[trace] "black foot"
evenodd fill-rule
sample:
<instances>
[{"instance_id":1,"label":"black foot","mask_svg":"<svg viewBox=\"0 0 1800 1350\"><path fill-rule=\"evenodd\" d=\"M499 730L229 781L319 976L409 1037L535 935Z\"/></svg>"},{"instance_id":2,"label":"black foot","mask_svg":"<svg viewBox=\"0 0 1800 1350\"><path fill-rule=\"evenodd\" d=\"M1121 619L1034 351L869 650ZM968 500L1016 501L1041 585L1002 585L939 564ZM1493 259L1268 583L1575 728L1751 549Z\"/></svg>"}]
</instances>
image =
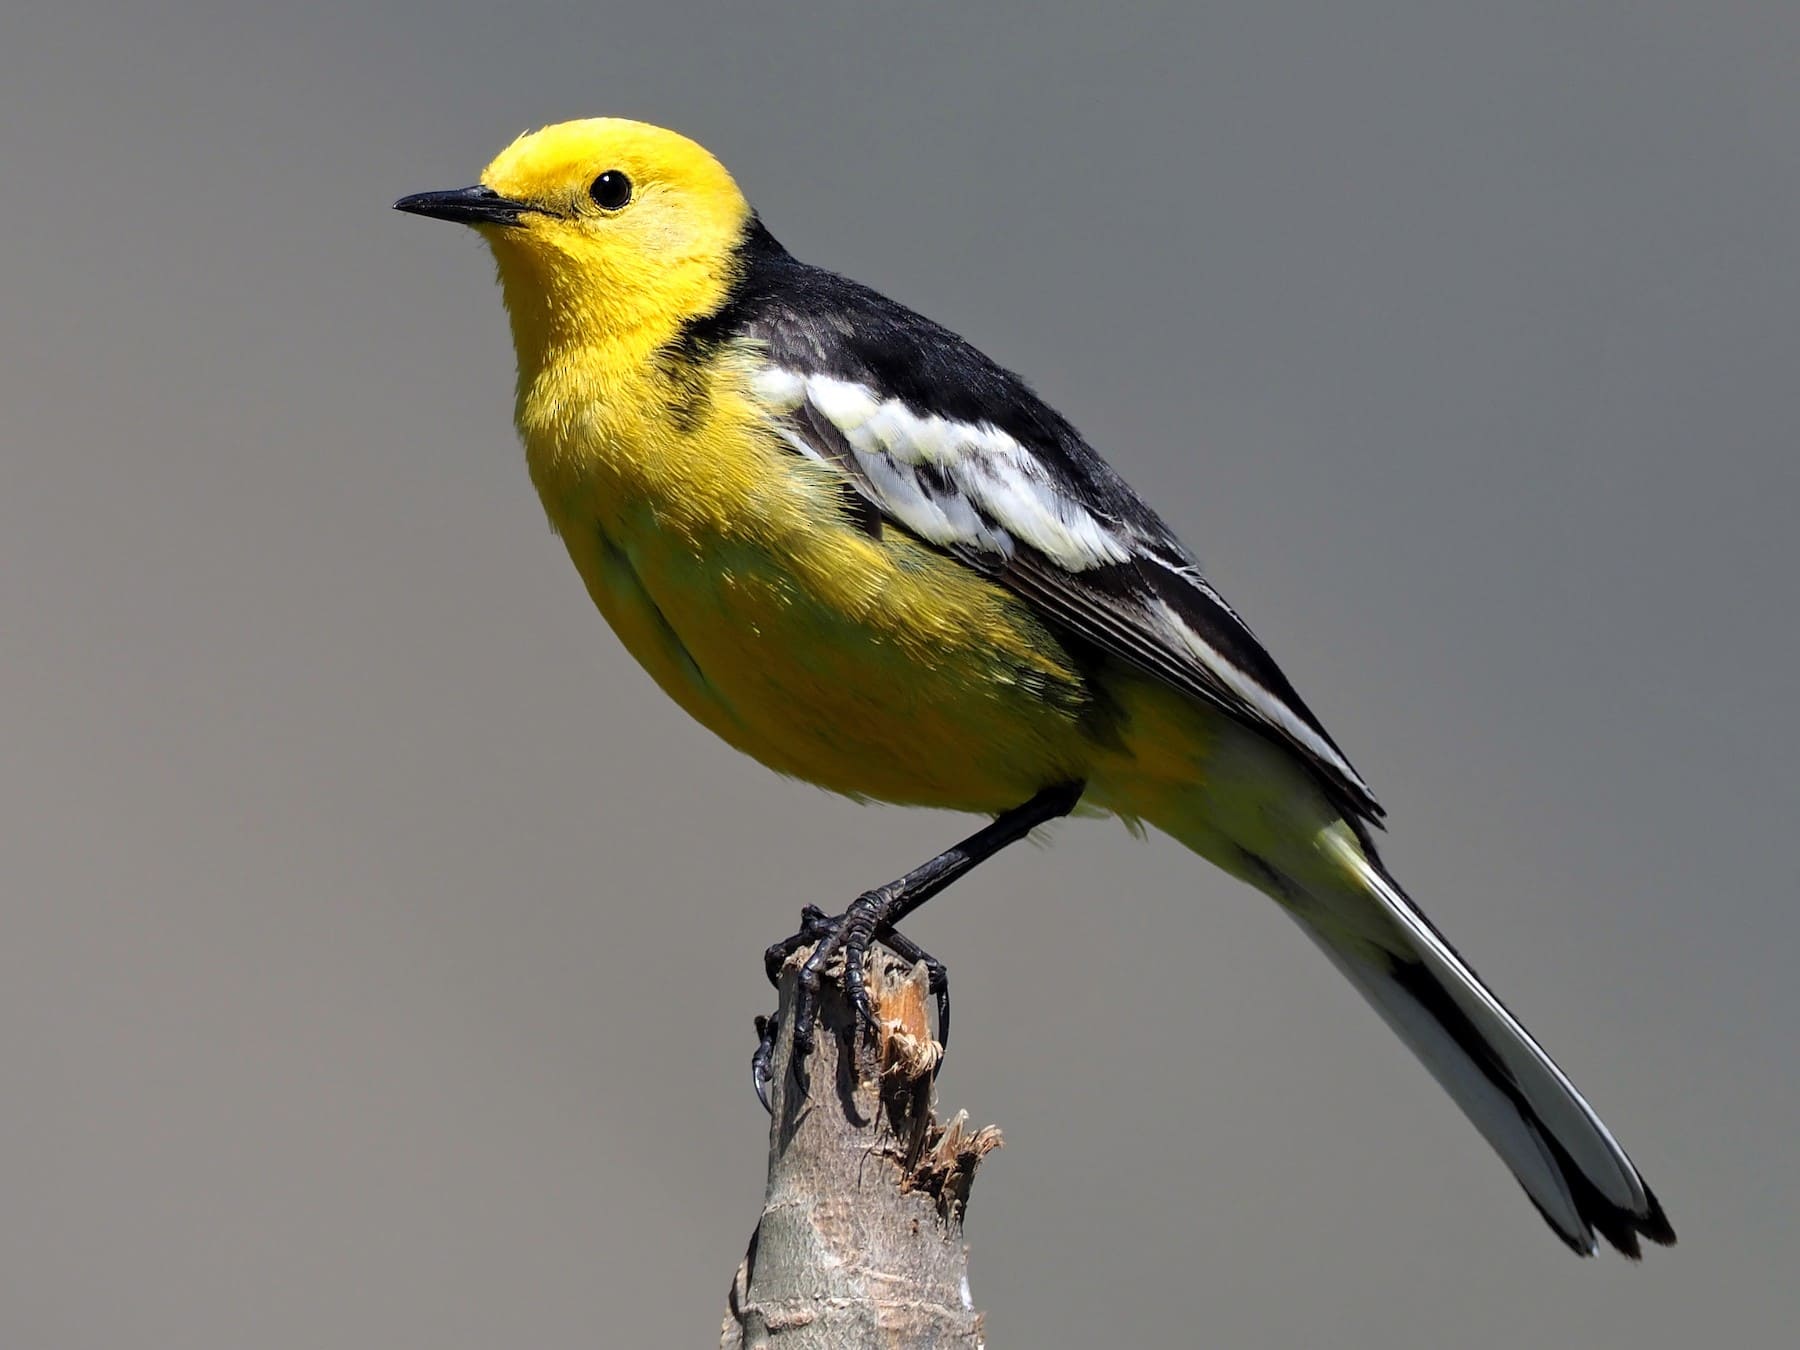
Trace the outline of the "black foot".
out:
<instances>
[{"instance_id":1,"label":"black foot","mask_svg":"<svg viewBox=\"0 0 1800 1350\"><path fill-rule=\"evenodd\" d=\"M774 984L788 958L805 946L815 946L799 973L799 990L795 1003L793 1072L800 1083L805 1083L804 1059L813 1047L821 969L839 951L845 960L844 986L852 1007L859 1046L873 1034L873 1015L863 973L870 945L879 940L903 960L927 963L931 990L938 1002L940 1043L947 1042L949 1014L947 977L944 966L895 931L893 927L976 865L1045 822L1068 814L1079 803L1085 784L1073 781L1044 788L1029 800L1001 814L993 822L895 881L859 896L842 916L830 917L815 906L804 907L801 932L767 949L764 966ZM768 1080L777 1028L774 1017L758 1019L759 1045L751 1064L758 1097L768 1108Z\"/></svg>"},{"instance_id":2,"label":"black foot","mask_svg":"<svg viewBox=\"0 0 1800 1350\"><path fill-rule=\"evenodd\" d=\"M841 916L828 916L815 905L804 906L800 931L766 949L765 970L772 984L778 983L782 969L794 953L808 946L815 948L799 971L795 1013L793 1069L798 1083L806 1084L805 1060L814 1047L821 971L839 951L844 957L844 989L851 1005L858 1045L874 1039L873 1011L866 985L865 969L870 946L878 940L904 962L926 964L929 989L937 1003L939 1044L947 1044L949 1025L948 972L942 963L885 923L894 898L889 886L862 894ZM779 1024L775 1016L756 1018L759 1043L751 1061L753 1082L759 1100L769 1110L769 1077Z\"/></svg>"}]
</instances>

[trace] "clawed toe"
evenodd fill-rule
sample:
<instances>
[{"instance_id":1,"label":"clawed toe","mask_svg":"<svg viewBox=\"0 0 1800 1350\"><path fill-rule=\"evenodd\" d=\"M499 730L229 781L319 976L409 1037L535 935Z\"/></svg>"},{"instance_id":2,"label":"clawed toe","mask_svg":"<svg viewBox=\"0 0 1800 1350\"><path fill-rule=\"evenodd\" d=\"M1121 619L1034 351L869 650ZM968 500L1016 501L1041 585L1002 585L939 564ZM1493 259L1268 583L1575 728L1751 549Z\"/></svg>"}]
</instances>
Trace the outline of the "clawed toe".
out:
<instances>
[{"instance_id":1,"label":"clawed toe","mask_svg":"<svg viewBox=\"0 0 1800 1350\"><path fill-rule=\"evenodd\" d=\"M816 1043L821 981L832 960L841 955L843 963L842 985L851 1009L854 1042L860 1047L875 1040L874 1010L867 986L866 970L870 949L878 940L903 961L926 964L929 988L937 1003L940 1044L947 1038L949 1013L947 972L945 966L910 940L886 926L884 911L892 901L885 888L861 895L843 914L832 917L815 905L804 906L799 931L766 949L764 957L765 971L771 983L778 985L784 968L797 952L812 948L796 974L797 988L792 1007L794 1020L791 1068L798 1085L806 1086L806 1062ZM771 1109L770 1089L775 1043L781 1027L778 1016L757 1017L758 1044L751 1061L753 1086L766 1111Z\"/></svg>"}]
</instances>

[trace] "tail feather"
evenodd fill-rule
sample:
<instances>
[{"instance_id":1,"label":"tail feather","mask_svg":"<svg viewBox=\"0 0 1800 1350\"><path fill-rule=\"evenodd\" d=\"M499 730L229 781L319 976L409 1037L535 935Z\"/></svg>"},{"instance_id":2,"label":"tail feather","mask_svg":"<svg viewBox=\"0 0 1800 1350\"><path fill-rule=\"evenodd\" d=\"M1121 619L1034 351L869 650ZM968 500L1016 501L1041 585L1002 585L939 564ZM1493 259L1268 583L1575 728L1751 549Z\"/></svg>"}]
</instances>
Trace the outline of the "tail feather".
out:
<instances>
[{"instance_id":1,"label":"tail feather","mask_svg":"<svg viewBox=\"0 0 1800 1350\"><path fill-rule=\"evenodd\" d=\"M1378 942L1347 936L1351 930L1368 931L1367 914L1349 926L1339 923L1348 897L1285 894L1286 908L1446 1089L1507 1164L1541 1214L1567 1245L1584 1256L1597 1250L1595 1233L1632 1260L1641 1256L1640 1239L1671 1246L1676 1238L1662 1207L1617 1141L1558 1067L1377 864L1346 842L1344 859L1362 884L1352 904L1378 906L1386 933Z\"/></svg>"}]
</instances>

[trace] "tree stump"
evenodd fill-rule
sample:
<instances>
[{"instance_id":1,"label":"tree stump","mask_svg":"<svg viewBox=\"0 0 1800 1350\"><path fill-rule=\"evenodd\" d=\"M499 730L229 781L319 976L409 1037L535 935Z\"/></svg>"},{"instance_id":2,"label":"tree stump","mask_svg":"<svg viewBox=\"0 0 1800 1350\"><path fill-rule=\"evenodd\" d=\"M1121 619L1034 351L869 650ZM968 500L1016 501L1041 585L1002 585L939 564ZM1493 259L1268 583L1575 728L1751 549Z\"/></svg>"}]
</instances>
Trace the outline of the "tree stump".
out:
<instances>
[{"instance_id":1,"label":"tree stump","mask_svg":"<svg viewBox=\"0 0 1800 1350\"><path fill-rule=\"evenodd\" d=\"M779 990L779 1029L772 1069L770 1147L764 1209L732 1285L721 1340L722 1350L871 1350L981 1347L983 1319L970 1298L962 1223L973 1176L984 1155L1001 1143L997 1128L967 1129L965 1112L940 1125L932 1113L933 1077L942 1049L929 1033L927 975L877 946L870 957L868 983L878 1026L875 1044L853 1045L851 1011L841 989L841 967L828 971L821 992L821 1019L804 1089L792 1075L792 1011L803 949L784 967Z\"/></svg>"}]
</instances>

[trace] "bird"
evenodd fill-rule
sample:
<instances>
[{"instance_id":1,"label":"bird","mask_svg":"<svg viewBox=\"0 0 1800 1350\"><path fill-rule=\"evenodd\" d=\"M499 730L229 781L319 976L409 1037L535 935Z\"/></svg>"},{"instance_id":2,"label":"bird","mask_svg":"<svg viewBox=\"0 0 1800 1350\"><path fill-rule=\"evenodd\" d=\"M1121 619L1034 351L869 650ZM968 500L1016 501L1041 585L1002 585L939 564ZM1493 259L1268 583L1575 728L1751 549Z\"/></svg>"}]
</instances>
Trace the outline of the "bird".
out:
<instances>
[{"instance_id":1,"label":"bird","mask_svg":"<svg viewBox=\"0 0 1800 1350\"><path fill-rule=\"evenodd\" d=\"M1629 1259L1676 1237L1661 1204L1593 1107L1394 879L1375 845L1385 814L1369 786L1181 540L1071 424L1020 378L947 329L862 284L796 258L778 242L721 161L687 136L635 120L596 118L550 125L516 138L469 187L403 196L397 210L472 226L491 249L517 355L515 417L531 479L596 608L659 687L699 723L773 770L852 798L991 816L989 825L833 916L809 905L799 934L770 950L771 963L809 943L794 1041L810 1047L819 970L840 956L856 1012L869 1018L861 964L872 941L924 958L895 925L962 874L1045 823L1079 810L1156 828L1277 902L1454 1098L1561 1241L1586 1257L1604 1240Z\"/></svg>"}]
</instances>

